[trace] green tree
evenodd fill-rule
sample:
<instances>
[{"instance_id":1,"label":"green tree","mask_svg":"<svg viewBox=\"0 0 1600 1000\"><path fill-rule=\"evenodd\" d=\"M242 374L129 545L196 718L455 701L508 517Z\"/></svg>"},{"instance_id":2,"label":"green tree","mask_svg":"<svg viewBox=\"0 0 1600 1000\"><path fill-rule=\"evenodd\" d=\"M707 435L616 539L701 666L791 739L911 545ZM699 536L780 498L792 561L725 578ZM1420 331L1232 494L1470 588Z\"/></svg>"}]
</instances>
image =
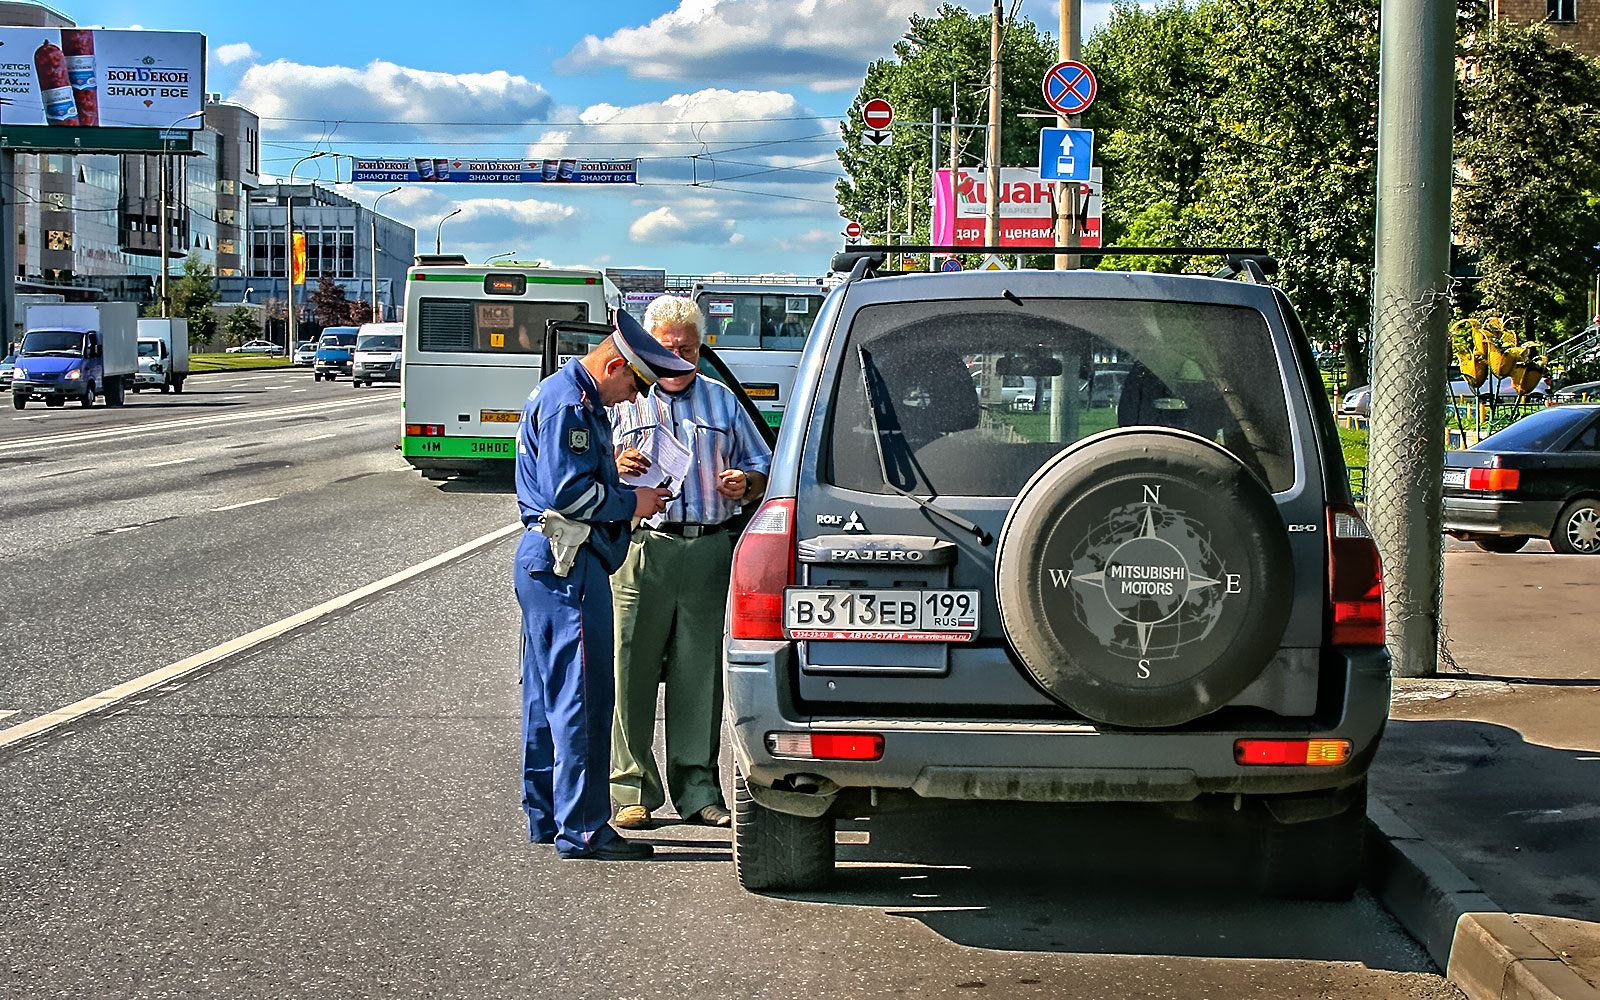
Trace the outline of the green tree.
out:
<instances>
[{"instance_id":1,"label":"green tree","mask_svg":"<svg viewBox=\"0 0 1600 1000\"><path fill-rule=\"evenodd\" d=\"M182 277L169 283L170 315L187 319L188 335L191 349L198 349L213 337L217 328L217 317L212 307L221 294L215 285L213 268L191 255L184 260Z\"/></svg>"},{"instance_id":2,"label":"green tree","mask_svg":"<svg viewBox=\"0 0 1600 1000\"><path fill-rule=\"evenodd\" d=\"M1470 70L1464 77L1458 101L1458 177L1454 210L1459 234L1479 252L1481 311L1503 316L1525 336L1550 344L1579 332L1587 321L1587 294L1600 257L1600 115L1600 64L1552 41L1547 28L1489 24L1467 40L1463 53Z\"/></svg>"},{"instance_id":3,"label":"green tree","mask_svg":"<svg viewBox=\"0 0 1600 1000\"><path fill-rule=\"evenodd\" d=\"M911 39L894 43L894 57L869 64L864 82L840 131L844 143L837 156L847 175L835 185L841 212L870 232L887 230L888 205L893 205L894 229L904 233L908 204L914 207L913 242L929 241L930 137L928 128L903 123L930 121L934 107L948 123L954 95L961 122L987 122L987 95L991 30L988 16L976 16L950 3L943 3L933 17L913 15L909 22ZM1023 16L1005 23L1002 46L1002 105L1006 113L1002 133L1002 164L1024 165L1038 161L1038 132L1044 120L1016 117L1016 112L1042 110L1041 79L1057 55L1054 41ZM896 110L891 147L868 146L862 137L865 127L859 116L864 103L875 98L887 99ZM958 129L958 152L963 167L981 166L984 157L985 129ZM947 168L950 157L950 129L942 129L939 138L939 166Z\"/></svg>"},{"instance_id":4,"label":"green tree","mask_svg":"<svg viewBox=\"0 0 1600 1000\"><path fill-rule=\"evenodd\" d=\"M260 326L253 309L243 305L237 305L229 312L224 323L225 337L228 346L238 346L260 336Z\"/></svg>"}]
</instances>

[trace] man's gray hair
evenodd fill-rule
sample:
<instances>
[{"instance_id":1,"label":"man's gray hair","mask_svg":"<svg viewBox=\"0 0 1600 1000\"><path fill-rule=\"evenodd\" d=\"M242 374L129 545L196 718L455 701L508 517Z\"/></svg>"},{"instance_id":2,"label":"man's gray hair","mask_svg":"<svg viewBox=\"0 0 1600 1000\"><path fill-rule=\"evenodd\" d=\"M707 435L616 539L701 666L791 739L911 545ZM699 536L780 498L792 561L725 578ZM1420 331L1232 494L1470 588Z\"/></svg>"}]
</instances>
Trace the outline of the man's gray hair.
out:
<instances>
[{"instance_id":1,"label":"man's gray hair","mask_svg":"<svg viewBox=\"0 0 1600 1000\"><path fill-rule=\"evenodd\" d=\"M643 326L653 334L657 325L688 325L693 327L698 335L703 339L705 335L704 320L699 308L689 299L678 295L664 294L654 299L648 306L644 317Z\"/></svg>"}]
</instances>

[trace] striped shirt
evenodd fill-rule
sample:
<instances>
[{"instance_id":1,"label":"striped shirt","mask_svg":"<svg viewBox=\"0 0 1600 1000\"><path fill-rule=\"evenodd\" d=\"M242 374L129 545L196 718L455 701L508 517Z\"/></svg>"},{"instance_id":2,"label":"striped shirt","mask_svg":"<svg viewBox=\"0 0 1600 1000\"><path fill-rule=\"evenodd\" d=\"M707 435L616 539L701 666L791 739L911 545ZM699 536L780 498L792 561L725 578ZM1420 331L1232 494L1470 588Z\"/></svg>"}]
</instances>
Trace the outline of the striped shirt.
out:
<instances>
[{"instance_id":1,"label":"striped shirt","mask_svg":"<svg viewBox=\"0 0 1600 1000\"><path fill-rule=\"evenodd\" d=\"M767 474L772 452L731 389L702 373L680 394L670 394L655 385L646 396L612 407L613 442L618 453L629 446L651 455L653 447L649 434L672 433L693 455L687 480L666 509L665 521L716 525L735 515L743 504L717 492L717 474L728 469Z\"/></svg>"}]
</instances>

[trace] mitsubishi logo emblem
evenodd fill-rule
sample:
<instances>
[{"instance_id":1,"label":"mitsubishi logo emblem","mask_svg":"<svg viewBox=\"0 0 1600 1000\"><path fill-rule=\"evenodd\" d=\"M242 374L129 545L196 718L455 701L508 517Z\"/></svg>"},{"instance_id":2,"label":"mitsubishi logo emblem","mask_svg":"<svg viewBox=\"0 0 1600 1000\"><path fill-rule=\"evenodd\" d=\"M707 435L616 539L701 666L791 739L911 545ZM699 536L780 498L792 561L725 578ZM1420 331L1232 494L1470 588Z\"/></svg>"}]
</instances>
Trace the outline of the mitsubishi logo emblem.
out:
<instances>
[{"instance_id":1,"label":"mitsubishi logo emblem","mask_svg":"<svg viewBox=\"0 0 1600 1000\"><path fill-rule=\"evenodd\" d=\"M865 532L866 529L860 519L857 511L852 510L849 518L842 528L847 532Z\"/></svg>"}]
</instances>

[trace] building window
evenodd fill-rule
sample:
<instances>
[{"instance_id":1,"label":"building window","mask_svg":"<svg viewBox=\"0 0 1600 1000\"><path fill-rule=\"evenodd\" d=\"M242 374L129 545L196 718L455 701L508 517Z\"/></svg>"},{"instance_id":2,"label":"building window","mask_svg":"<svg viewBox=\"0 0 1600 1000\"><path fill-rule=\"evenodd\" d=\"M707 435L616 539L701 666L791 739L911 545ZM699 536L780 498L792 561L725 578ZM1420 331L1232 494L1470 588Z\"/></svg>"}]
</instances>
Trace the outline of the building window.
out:
<instances>
[{"instance_id":1,"label":"building window","mask_svg":"<svg viewBox=\"0 0 1600 1000\"><path fill-rule=\"evenodd\" d=\"M56 230L49 230L47 234L47 247L51 250L72 250L73 233Z\"/></svg>"},{"instance_id":2,"label":"building window","mask_svg":"<svg viewBox=\"0 0 1600 1000\"><path fill-rule=\"evenodd\" d=\"M216 220L221 225L236 226L239 224L239 218L238 211L233 209L218 209Z\"/></svg>"},{"instance_id":3,"label":"building window","mask_svg":"<svg viewBox=\"0 0 1600 1000\"><path fill-rule=\"evenodd\" d=\"M1576 0L1548 0L1548 20L1554 23L1577 23Z\"/></svg>"},{"instance_id":4,"label":"building window","mask_svg":"<svg viewBox=\"0 0 1600 1000\"><path fill-rule=\"evenodd\" d=\"M223 179L218 182L218 187L219 193L226 195L235 195L237 191L236 181L229 179Z\"/></svg>"},{"instance_id":5,"label":"building window","mask_svg":"<svg viewBox=\"0 0 1600 1000\"><path fill-rule=\"evenodd\" d=\"M219 239L218 244L218 252L222 254L227 254L231 255L237 253L237 245L235 241L230 239Z\"/></svg>"}]
</instances>

